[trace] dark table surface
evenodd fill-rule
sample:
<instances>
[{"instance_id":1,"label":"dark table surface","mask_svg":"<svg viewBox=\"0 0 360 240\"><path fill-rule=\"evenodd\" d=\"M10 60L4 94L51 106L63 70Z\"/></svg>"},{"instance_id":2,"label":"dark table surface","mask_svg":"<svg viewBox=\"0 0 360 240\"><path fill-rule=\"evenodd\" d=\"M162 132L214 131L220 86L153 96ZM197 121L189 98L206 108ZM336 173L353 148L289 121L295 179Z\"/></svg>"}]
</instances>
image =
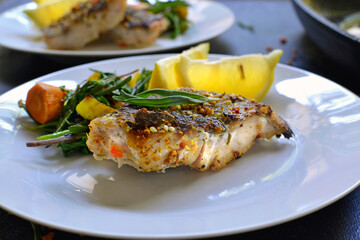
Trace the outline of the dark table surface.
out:
<instances>
[{"instance_id":1,"label":"dark table surface","mask_svg":"<svg viewBox=\"0 0 360 240\"><path fill-rule=\"evenodd\" d=\"M359 80L353 73L342 67L340 63L330 60L307 36L297 17L290 1L240 1L230 0L221 2L232 9L236 17L236 23L226 32L210 41L211 45L211 53L238 55L250 53L267 53L267 47L279 48L285 51L280 61L284 64L289 64L315 73L341 84L355 93L360 94L359 84L354 80ZM360 239L360 188L358 187L348 195L332 204L314 213L280 225L251 232L216 238L217 239L347 239ZM93 58L83 59L65 59L59 60L45 56L15 51L0 47L0 94L5 92L25 82L51 72L67 68L78 64L98 60ZM33 232L31 224L27 221L0 209L0 240L12 240L33 239ZM45 236L49 231L55 233L54 239L99 239L65 232L54 229L42 228L41 233ZM26 0L0 0L0 12L21 4L27 2ZM250 31L240 27L237 22L252 26L254 30ZM286 38L286 43L281 43L280 38ZM170 52L179 52L184 49L177 49Z\"/></svg>"}]
</instances>

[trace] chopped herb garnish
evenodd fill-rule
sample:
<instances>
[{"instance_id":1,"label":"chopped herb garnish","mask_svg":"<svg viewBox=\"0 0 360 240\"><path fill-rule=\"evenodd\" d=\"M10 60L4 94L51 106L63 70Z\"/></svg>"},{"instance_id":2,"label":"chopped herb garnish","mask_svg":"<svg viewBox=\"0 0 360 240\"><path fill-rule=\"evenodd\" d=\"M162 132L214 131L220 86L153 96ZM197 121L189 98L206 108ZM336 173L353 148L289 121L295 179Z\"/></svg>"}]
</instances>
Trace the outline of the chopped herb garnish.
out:
<instances>
[{"instance_id":1,"label":"chopped herb garnish","mask_svg":"<svg viewBox=\"0 0 360 240\"><path fill-rule=\"evenodd\" d=\"M238 21L238 26L243 29L250 31L250 32L254 32L254 27L251 25L247 25L240 21Z\"/></svg>"}]
</instances>

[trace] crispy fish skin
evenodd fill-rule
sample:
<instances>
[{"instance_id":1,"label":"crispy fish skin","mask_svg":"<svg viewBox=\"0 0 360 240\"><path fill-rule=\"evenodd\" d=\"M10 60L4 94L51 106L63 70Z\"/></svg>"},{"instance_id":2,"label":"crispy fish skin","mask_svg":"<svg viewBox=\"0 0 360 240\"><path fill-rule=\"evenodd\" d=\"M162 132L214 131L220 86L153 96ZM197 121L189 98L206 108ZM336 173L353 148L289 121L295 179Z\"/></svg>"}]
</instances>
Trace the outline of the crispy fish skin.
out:
<instances>
[{"instance_id":1,"label":"crispy fish skin","mask_svg":"<svg viewBox=\"0 0 360 240\"><path fill-rule=\"evenodd\" d=\"M125 16L123 20L113 29L109 32L110 38L114 39L119 46L124 47L130 46L135 47L142 47L150 45L167 29L169 23L166 17L161 14L153 14L146 10L147 5L143 4L139 4L137 5L129 5L125 12Z\"/></svg>"},{"instance_id":2,"label":"crispy fish skin","mask_svg":"<svg viewBox=\"0 0 360 240\"><path fill-rule=\"evenodd\" d=\"M54 22L49 26L42 29L45 41L49 48L54 49L66 50L82 48L88 43L98 38L102 34L113 28L123 19L127 4L126 5L126 0L88 0L88 1L80 3L73 7L71 11L60 19Z\"/></svg>"},{"instance_id":3,"label":"crispy fish skin","mask_svg":"<svg viewBox=\"0 0 360 240\"><path fill-rule=\"evenodd\" d=\"M127 164L143 172L157 171L162 172L169 168L185 165L200 171L210 170L218 170L224 167L231 161L240 157L252 147L256 138L270 138L274 136L289 138L293 136L293 132L285 121L271 110L270 106L250 100L238 95L230 95L201 91L194 91L190 89L181 89L185 91L196 92L206 96L221 98L221 100L202 104L176 106L167 108L143 108L132 105L125 105L116 112L91 121L87 144L96 159L112 159L120 166Z\"/></svg>"}]
</instances>

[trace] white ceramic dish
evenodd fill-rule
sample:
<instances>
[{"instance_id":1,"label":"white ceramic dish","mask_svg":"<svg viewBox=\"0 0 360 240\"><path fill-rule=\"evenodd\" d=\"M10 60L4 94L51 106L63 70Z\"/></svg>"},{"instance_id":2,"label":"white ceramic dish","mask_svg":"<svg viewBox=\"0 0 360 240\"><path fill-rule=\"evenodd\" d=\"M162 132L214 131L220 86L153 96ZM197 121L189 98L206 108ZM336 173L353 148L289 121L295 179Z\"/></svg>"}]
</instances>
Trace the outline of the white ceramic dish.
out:
<instances>
[{"instance_id":1,"label":"white ceramic dish","mask_svg":"<svg viewBox=\"0 0 360 240\"><path fill-rule=\"evenodd\" d=\"M169 55L149 55L103 61L74 67L47 75L24 84L4 94L0 98L0 181L0 207L26 219L63 230L95 236L115 238L186 238L207 237L238 233L270 226L291 220L313 212L330 204L348 193L359 185L360 167L360 101L358 97L335 83L308 72L281 64L276 67L274 84L264 101L288 121L296 136L292 139L258 140L254 147L239 160L234 161L222 170L215 172L197 172L186 167L167 170L166 174L152 173L140 173L127 166L120 168L112 161L96 161L90 156L76 155L65 159L57 148L26 148L25 143L39 135L19 127L23 121L30 121L25 113L17 107L18 100L26 97L27 90L37 81L73 87L91 74L89 68L120 73L143 67L152 69L156 60ZM210 55L214 59L219 55Z\"/></svg>"},{"instance_id":2,"label":"white ceramic dish","mask_svg":"<svg viewBox=\"0 0 360 240\"><path fill-rule=\"evenodd\" d=\"M175 39L164 36L158 38L154 44L150 46L142 48L120 48L114 43L103 38L91 43L82 49L76 50L53 50L48 48L43 40L41 32L23 12L24 9L28 9L35 8L35 3L30 3L19 6L0 14L0 33L1 31L0 45L11 49L40 54L63 56L76 56L83 57L87 56L98 57L121 56L127 55L140 54L162 51L188 46L193 44L211 39L221 34L231 27L235 20L234 15L231 10L219 2L205 1L201 1L191 0L188 16L189 20L194 24L182 35Z\"/></svg>"}]
</instances>

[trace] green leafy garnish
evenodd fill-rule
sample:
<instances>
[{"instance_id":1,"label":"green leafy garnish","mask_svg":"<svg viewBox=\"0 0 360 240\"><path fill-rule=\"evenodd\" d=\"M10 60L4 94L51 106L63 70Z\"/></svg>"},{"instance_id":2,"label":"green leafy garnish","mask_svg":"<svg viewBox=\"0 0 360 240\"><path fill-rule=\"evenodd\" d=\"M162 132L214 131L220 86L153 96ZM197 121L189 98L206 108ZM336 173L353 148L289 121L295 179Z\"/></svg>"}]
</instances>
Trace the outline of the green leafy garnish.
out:
<instances>
[{"instance_id":1,"label":"green leafy garnish","mask_svg":"<svg viewBox=\"0 0 360 240\"><path fill-rule=\"evenodd\" d=\"M131 91L131 94L137 94L142 92L148 89L148 85L152 74L152 71L150 70L143 69L141 73L141 74L137 80L136 84L135 85Z\"/></svg>"},{"instance_id":2,"label":"green leafy garnish","mask_svg":"<svg viewBox=\"0 0 360 240\"><path fill-rule=\"evenodd\" d=\"M186 31L190 25L190 21L186 18L186 14L183 12L186 12L189 5L186 1L178 0L172 0L164 2L157 0L153 5L147 0L139 0L148 4L149 4L148 10L155 14L159 14L160 13L164 15L169 21L169 25L168 29L169 29L171 38L175 38Z\"/></svg>"}]
</instances>

